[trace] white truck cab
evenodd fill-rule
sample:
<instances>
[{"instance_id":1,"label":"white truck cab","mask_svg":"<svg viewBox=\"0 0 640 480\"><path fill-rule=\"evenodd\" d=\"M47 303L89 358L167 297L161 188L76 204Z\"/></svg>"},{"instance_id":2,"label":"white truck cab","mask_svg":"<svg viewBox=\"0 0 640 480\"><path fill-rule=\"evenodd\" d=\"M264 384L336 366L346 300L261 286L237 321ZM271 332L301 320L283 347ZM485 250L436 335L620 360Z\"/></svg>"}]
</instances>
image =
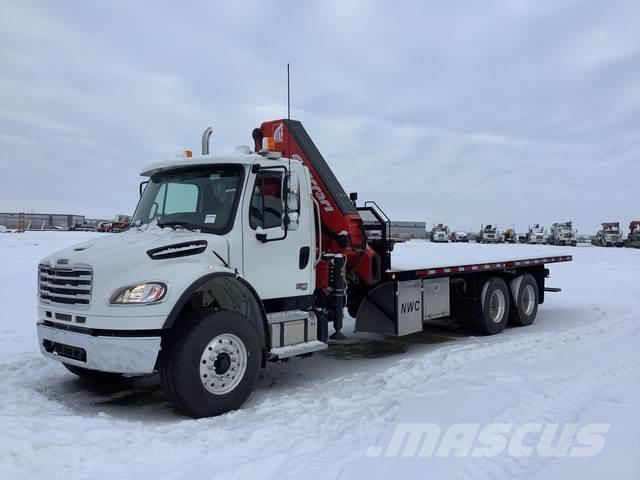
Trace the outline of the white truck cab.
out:
<instances>
[{"instance_id":1,"label":"white truck cab","mask_svg":"<svg viewBox=\"0 0 640 480\"><path fill-rule=\"evenodd\" d=\"M539 224L530 225L527 234L527 244L537 244L542 245L546 243L546 238L545 234L544 227Z\"/></svg>"},{"instance_id":2,"label":"white truck cab","mask_svg":"<svg viewBox=\"0 0 640 480\"><path fill-rule=\"evenodd\" d=\"M201 363L213 367L201 374L217 380L207 384L212 394L223 392L242 376L231 373L251 369L253 373L268 352L260 352L264 344L275 346L272 352L283 357L324 348L327 344L317 341L314 313L300 311L315 289L314 263L317 255L314 230L315 223L309 171L299 160L271 159L254 153L231 156L209 156L183 158L150 166L141 173L149 179L141 185L141 196L129 230L65 249L43 259L39 266L38 332L42 354L63 362L69 369L82 376L95 376L99 373L136 374L150 373L157 369L160 349L177 348L164 343L160 332L176 321L178 315L199 315L198 311L213 304L218 308L253 320L248 337L232 328L218 339L221 350L214 344L201 348L197 355L214 352ZM190 405L185 409L197 416L218 411ZM261 321L263 305L273 304L273 312L266 325ZM277 334L278 338L266 343L258 338Z\"/></svg>"},{"instance_id":3,"label":"white truck cab","mask_svg":"<svg viewBox=\"0 0 640 480\"><path fill-rule=\"evenodd\" d=\"M442 224L434 224L433 228L432 228L430 237L432 242L437 243L447 243L449 240L449 228Z\"/></svg>"},{"instance_id":4,"label":"white truck cab","mask_svg":"<svg viewBox=\"0 0 640 480\"><path fill-rule=\"evenodd\" d=\"M487 224L489 225L482 225L479 233L477 237L477 243L499 243L500 239L497 229L496 225Z\"/></svg>"}]
</instances>

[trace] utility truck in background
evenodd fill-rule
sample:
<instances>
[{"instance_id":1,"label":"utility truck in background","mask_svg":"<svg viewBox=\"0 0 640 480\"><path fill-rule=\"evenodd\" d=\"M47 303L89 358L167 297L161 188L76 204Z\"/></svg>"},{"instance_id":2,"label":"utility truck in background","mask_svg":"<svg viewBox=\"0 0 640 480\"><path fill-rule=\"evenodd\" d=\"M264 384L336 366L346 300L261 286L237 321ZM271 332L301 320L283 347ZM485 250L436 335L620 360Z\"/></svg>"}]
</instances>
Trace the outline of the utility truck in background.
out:
<instances>
[{"instance_id":1,"label":"utility truck in background","mask_svg":"<svg viewBox=\"0 0 640 480\"><path fill-rule=\"evenodd\" d=\"M594 241L594 245L604 247L620 247L624 246L624 239L620 227L619 222L606 222L601 224L603 228L597 232Z\"/></svg>"},{"instance_id":2,"label":"utility truck in background","mask_svg":"<svg viewBox=\"0 0 640 480\"><path fill-rule=\"evenodd\" d=\"M577 246L576 230L574 230L572 225L572 221L568 221L566 222L555 223L551 226L550 237L550 243L554 245L569 246Z\"/></svg>"},{"instance_id":3,"label":"utility truck in background","mask_svg":"<svg viewBox=\"0 0 640 480\"><path fill-rule=\"evenodd\" d=\"M432 242L439 243L447 243L449 240L449 228L441 223L439 224L434 224L433 228L432 228L430 237Z\"/></svg>"},{"instance_id":4,"label":"utility truck in background","mask_svg":"<svg viewBox=\"0 0 640 480\"><path fill-rule=\"evenodd\" d=\"M326 349L330 339L341 340L345 308L355 319L355 330L397 337L422 331L425 323L452 316L474 333L491 335L501 332L509 322L514 325L531 325L545 296L548 274L545 264L572 260L564 254L505 255L491 248L474 247L475 254L458 257L461 248L430 247L430 242L409 242L397 248L427 248L409 263L394 260L388 218L373 200L358 205L356 193L348 196L300 122L292 120L266 121L253 130L254 152L245 146L232 155L209 155L210 127L202 137L202 156L188 156L151 165L142 171L141 196L128 231L82 243L45 257L38 266L38 339L41 352L79 376L96 382L158 371L164 392L178 410L193 417L214 416L240 407L254 388L259 369L271 362Z\"/></svg>"},{"instance_id":5,"label":"utility truck in background","mask_svg":"<svg viewBox=\"0 0 640 480\"><path fill-rule=\"evenodd\" d=\"M497 230L496 226L488 224L487 226L481 225L481 229L477 237L476 241L483 244L488 243L500 243L500 236Z\"/></svg>"},{"instance_id":6,"label":"utility truck in background","mask_svg":"<svg viewBox=\"0 0 640 480\"><path fill-rule=\"evenodd\" d=\"M534 224L529 226L527 234L527 238L526 243L531 244L537 244L542 245L546 243L545 233L544 228L538 224Z\"/></svg>"},{"instance_id":7,"label":"utility truck in background","mask_svg":"<svg viewBox=\"0 0 640 480\"><path fill-rule=\"evenodd\" d=\"M629 232L625 244L628 247L636 248L640 248L640 221L631 221L629 225Z\"/></svg>"}]
</instances>

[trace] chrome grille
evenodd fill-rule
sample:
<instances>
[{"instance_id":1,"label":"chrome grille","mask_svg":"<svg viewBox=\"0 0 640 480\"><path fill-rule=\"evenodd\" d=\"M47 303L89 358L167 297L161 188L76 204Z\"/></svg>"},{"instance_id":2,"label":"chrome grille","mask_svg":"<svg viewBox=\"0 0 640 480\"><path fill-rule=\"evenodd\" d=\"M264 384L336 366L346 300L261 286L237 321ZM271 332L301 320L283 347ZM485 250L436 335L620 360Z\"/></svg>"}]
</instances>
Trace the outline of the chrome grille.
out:
<instances>
[{"instance_id":1,"label":"chrome grille","mask_svg":"<svg viewBox=\"0 0 640 480\"><path fill-rule=\"evenodd\" d=\"M92 271L90 267L77 265L73 267L53 267L42 263L39 267L38 279L40 300L45 303L53 303L76 307L88 307L91 299L92 279Z\"/></svg>"}]
</instances>

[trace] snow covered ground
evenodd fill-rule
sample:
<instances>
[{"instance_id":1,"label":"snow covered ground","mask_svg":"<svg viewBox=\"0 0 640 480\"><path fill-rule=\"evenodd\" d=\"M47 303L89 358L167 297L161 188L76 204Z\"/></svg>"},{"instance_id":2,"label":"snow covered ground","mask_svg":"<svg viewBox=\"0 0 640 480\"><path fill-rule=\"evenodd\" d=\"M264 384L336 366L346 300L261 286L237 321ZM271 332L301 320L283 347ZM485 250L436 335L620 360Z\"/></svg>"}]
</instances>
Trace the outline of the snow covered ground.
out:
<instances>
[{"instance_id":1,"label":"snow covered ground","mask_svg":"<svg viewBox=\"0 0 640 480\"><path fill-rule=\"evenodd\" d=\"M155 377L137 380L121 388L88 386L38 353L35 331L36 266L39 259L52 251L94 237L92 233L36 232L21 234L0 234L0 470L3 479L113 478L122 479L366 478L563 479L640 478L640 257L640 249L570 248L575 262L552 265L550 285L564 288L562 293L548 295L533 327L509 329L494 337L469 337L454 326L432 327L425 332L400 339L385 340L373 335L350 335L347 341L311 358L294 359L284 365L269 365L261 376L258 387L243 409L214 419L192 420L177 416L166 403ZM385 448L399 423L437 424L444 430L459 423L490 425L497 422L516 426L528 424L609 424L602 452L587 458L553 458L536 454L520 457L504 453L494 456L469 456L373 458L366 453ZM515 246L491 246L487 248L508 249Z\"/></svg>"}]
</instances>

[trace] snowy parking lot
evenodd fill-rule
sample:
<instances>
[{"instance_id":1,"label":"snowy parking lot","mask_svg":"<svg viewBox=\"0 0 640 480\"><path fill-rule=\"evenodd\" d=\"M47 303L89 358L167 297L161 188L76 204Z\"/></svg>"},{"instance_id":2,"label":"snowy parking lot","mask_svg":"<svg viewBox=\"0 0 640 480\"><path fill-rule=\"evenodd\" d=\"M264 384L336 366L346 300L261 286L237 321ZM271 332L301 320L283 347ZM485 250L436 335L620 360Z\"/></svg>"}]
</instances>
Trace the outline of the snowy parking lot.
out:
<instances>
[{"instance_id":1,"label":"snowy parking lot","mask_svg":"<svg viewBox=\"0 0 640 480\"><path fill-rule=\"evenodd\" d=\"M532 327L509 329L494 337L471 337L454 325L430 326L425 332L395 339L351 333L353 323L347 323L347 340L311 357L266 366L256 390L242 409L216 418L193 420L176 415L165 399L156 377L137 379L119 387L88 385L39 353L36 336L36 267L39 259L56 250L94 237L95 233L31 232L23 234L0 234L0 432L0 470L3 478L158 478L192 479L277 478L436 478L501 479L527 478L640 479L640 296L640 250L588 247L571 248L574 262L551 265L550 286L563 288L561 293L548 294ZM516 427L527 424L564 425L608 424L602 450L596 456L582 457L514 454L506 451L490 456L459 455L399 456L371 455L384 450L398 424L435 424L444 431L453 425L470 424L482 427L497 423ZM512 245L486 246L508 250ZM523 443L536 442L533 433Z\"/></svg>"}]
</instances>

